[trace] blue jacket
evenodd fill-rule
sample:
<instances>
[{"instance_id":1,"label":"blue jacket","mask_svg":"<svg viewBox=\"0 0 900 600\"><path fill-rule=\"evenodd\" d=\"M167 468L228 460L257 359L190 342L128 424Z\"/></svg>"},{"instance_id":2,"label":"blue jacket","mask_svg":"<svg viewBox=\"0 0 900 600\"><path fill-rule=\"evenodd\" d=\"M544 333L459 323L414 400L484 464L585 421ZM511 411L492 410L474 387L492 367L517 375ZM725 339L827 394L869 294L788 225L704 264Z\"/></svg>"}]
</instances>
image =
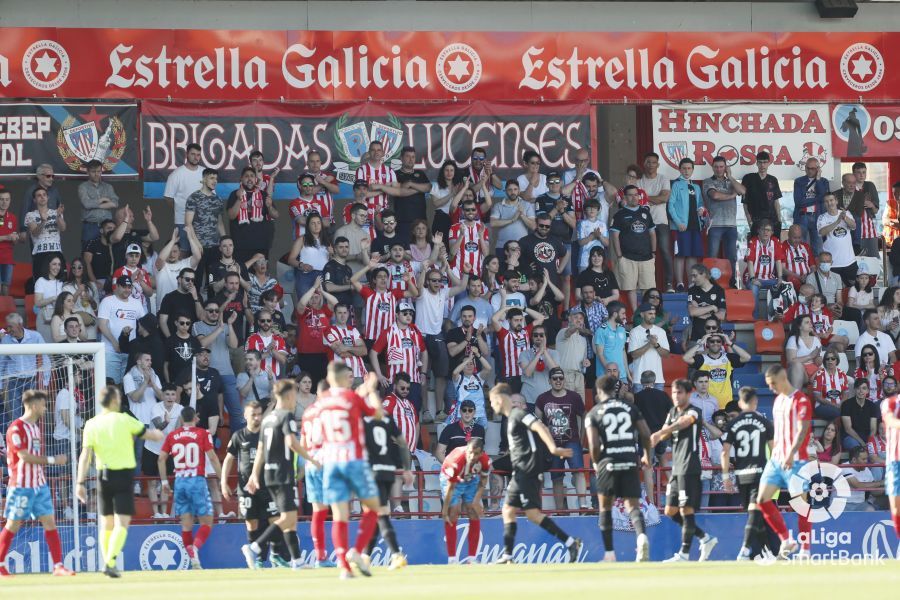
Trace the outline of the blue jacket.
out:
<instances>
[{"instance_id":1,"label":"blue jacket","mask_svg":"<svg viewBox=\"0 0 900 600\"><path fill-rule=\"evenodd\" d=\"M681 177L671 183L670 197L668 203L668 211L670 218L670 223L671 229L676 230L680 226L686 226L689 214L689 186L694 187L696 202L696 207L698 211L703 205L702 192L700 186Z\"/></svg>"},{"instance_id":2,"label":"blue jacket","mask_svg":"<svg viewBox=\"0 0 900 600\"><path fill-rule=\"evenodd\" d=\"M796 221L801 214L801 209L814 205L816 209L816 215L821 214L824 210L824 196L829 190L829 183L823 178L818 178L810 191L812 195L807 198L807 190L812 180L808 177L804 175L794 180L793 196L794 204L793 219Z\"/></svg>"}]
</instances>

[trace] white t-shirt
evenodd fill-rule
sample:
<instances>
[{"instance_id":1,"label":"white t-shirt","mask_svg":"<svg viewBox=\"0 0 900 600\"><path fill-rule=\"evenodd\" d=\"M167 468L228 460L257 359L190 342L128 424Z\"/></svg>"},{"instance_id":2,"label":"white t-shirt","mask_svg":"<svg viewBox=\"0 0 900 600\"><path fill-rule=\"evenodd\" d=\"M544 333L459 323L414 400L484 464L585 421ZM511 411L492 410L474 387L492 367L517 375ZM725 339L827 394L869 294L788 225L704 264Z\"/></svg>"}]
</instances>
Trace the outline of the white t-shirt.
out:
<instances>
[{"instance_id":1,"label":"white t-shirt","mask_svg":"<svg viewBox=\"0 0 900 600\"><path fill-rule=\"evenodd\" d=\"M168 412L168 423L162 431L165 437L177 427L179 418L183 407L179 402L174 402L171 409ZM152 405L151 418L151 424L154 419L160 418L165 422L166 413L165 402L160 401ZM160 453L164 441L158 441L146 440L143 446L156 455Z\"/></svg>"},{"instance_id":2,"label":"white t-shirt","mask_svg":"<svg viewBox=\"0 0 900 600\"><path fill-rule=\"evenodd\" d=\"M860 483L871 483L875 481L873 473L867 467L859 471L853 468L846 468L842 470L844 477L853 477ZM865 502L865 497L866 491L857 489L851 487L851 491L847 501L852 504L857 504Z\"/></svg>"},{"instance_id":3,"label":"white t-shirt","mask_svg":"<svg viewBox=\"0 0 900 600\"><path fill-rule=\"evenodd\" d=\"M889 353L895 349L895 344L889 335L881 331L877 331L875 336L870 335L867 330L862 332L858 338L855 345L855 355L858 363L863 348L867 345L871 345L875 347L879 355L880 364L884 365L889 363Z\"/></svg>"},{"instance_id":4,"label":"white t-shirt","mask_svg":"<svg viewBox=\"0 0 900 600\"><path fill-rule=\"evenodd\" d=\"M651 348L631 364L632 376L635 381L640 381L641 374L645 371L653 371L657 377L655 383L664 383L662 359L657 349ZM632 329L629 336L628 351L632 352L646 345L649 335L655 335L661 348L669 350L668 340L665 331L656 325L652 325L649 330L642 326L637 326Z\"/></svg>"},{"instance_id":5,"label":"white t-shirt","mask_svg":"<svg viewBox=\"0 0 900 600\"><path fill-rule=\"evenodd\" d=\"M435 294L431 293L428 289L423 290L421 294L416 301L416 314L415 323L423 335L437 335L441 333L445 309L448 304L448 289L442 288Z\"/></svg>"},{"instance_id":6,"label":"white t-shirt","mask_svg":"<svg viewBox=\"0 0 900 600\"><path fill-rule=\"evenodd\" d=\"M656 177L651 179L644 175L638 182L638 187L644 190L648 197L657 195L664 190L670 190L670 180L659 172ZM655 225L668 224L667 203L657 204L650 203L649 206L651 216Z\"/></svg>"},{"instance_id":7,"label":"white t-shirt","mask_svg":"<svg viewBox=\"0 0 900 600\"><path fill-rule=\"evenodd\" d=\"M152 388L149 384L144 391L142 401L136 402L129 396L128 400L129 404L129 409L135 418L146 425L150 425L152 421L154 408L158 401ZM126 395L129 395L140 387L143 382L143 375L135 366L123 376L123 388ZM157 387L162 387L159 378L152 369L150 373Z\"/></svg>"},{"instance_id":8,"label":"white t-shirt","mask_svg":"<svg viewBox=\"0 0 900 600\"><path fill-rule=\"evenodd\" d=\"M609 237L608 228L605 221L599 219L592 221L585 218L577 222L576 236L576 240L584 239L592 235L595 230L599 229L604 237ZM580 246L580 255L578 264L586 267L589 263L590 250L595 247L603 248L602 241L594 239L586 245Z\"/></svg>"},{"instance_id":9,"label":"white t-shirt","mask_svg":"<svg viewBox=\"0 0 900 600\"><path fill-rule=\"evenodd\" d=\"M846 222L842 222L842 224L832 230L825 239L823 245L823 249L832 254L832 265L839 268L847 266L855 262L855 256L852 243L851 235L851 231L848 227ZM831 215L827 213L823 213L817 217L817 228L819 231L837 221L840 214L836 215Z\"/></svg>"},{"instance_id":10,"label":"white t-shirt","mask_svg":"<svg viewBox=\"0 0 900 600\"><path fill-rule=\"evenodd\" d=\"M501 306L501 293L495 293L491 299L491 304L495 311L500 311L503 306L512 306L520 309L524 311L527 307L527 301L523 293L519 292L512 293L507 293L505 304ZM504 319L501 323L504 328L508 329L509 325L508 320Z\"/></svg>"},{"instance_id":11,"label":"white t-shirt","mask_svg":"<svg viewBox=\"0 0 900 600\"><path fill-rule=\"evenodd\" d=\"M545 174L539 174L539 182L537 186L533 187L531 192L532 200L536 199L547 192L548 188ZM529 181L526 175L522 174L517 177L517 182L520 188L520 193L524 194L529 185Z\"/></svg>"},{"instance_id":12,"label":"white t-shirt","mask_svg":"<svg viewBox=\"0 0 900 600\"><path fill-rule=\"evenodd\" d=\"M137 321L146 314L146 310L140 301L130 296L123 301L113 294L103 299L99 306L98 319L104 319L108 321L111 335L117 340L124 326L130 326L132 329L128 340L135 340L137 328ZM113 352L114 348L111 343L105 336L101 336L107 351Z\"/></svg>"},{"instance_id":13,"label":"white t-shirt","mask_svg":"<svg viewBox=\"0 0 900 600\"><path fill-rule=\"evenodd\" d=\"M184 225L185 221L185 213L186 203L189 196L200 189L202 184L202 176L203 168L198 165L195 169L191 170L186 165L182 165L174 170L169 176L167 180L163 196L174 199L174 223L177 225Z\"/></svg>"},{"instance_id":14,"label":"white t-shirt","mask_svg":"<svg viewBox=\"0 0 900 600\"><path fill-rule=\"evenodd\" d=\"M78 414L77 407L73 401L69 390L64 388L57 393L54 411L54 425L53 438L56 440L64 440L69 439L70 431L66 424L63 420L61 414L62 409L70 411L70 419L74 424L77 430L80 430L82 426L82 417Z\"/></svg>"},{"instance_id":15,"label":"white t-shirt","mask_svg":"<svg viewBox=\"0 0 900 600\"><path fill-rule=\"evenodd\" d=\"M43 299L56 298L62 291L65 282L59 279L49 280L43 277L39 277L34 285L34 291L36 295L41 294ZM52 317L53 310L55 306L55 302L47 305L41 308L41 312L46 316Z\"/></svg>"},{"instance_id":16,"label":"white t-shirt","mask_svg":"<svg viewBox=\"0 0 900 600\"><path fill-rule=\"evenodd\" d=\"M797 351L797 358L803 358L813 353L817 348L821 348L821 340L817 337L813 337L812 346L807 346L803 341L803 340L796 336L792 336L787 341L785 348Z\"/></svg>"},{"instance_id":17,"label":"white t-shirt","mask_svg":"<svg viewBox=\"0 0 900 600\"><path fill-rule=\"evenodd\" d=\"M33 247L32 254L55 252L61 252L61 238L58 226L57 210L50 208L43 228L37 236L32 236ZM30 225L41 221L41 217L39 211L35 210L26 214L24 221L24 225L26 228Z\"/></svg>"},{"instance_id":18,"label":"white t-shirt","mask_svg":"<svg viewBox=\"0 0 900 600\"><path fill-rule=\"evenodd\" d=\"M446 188L441 188L437 182L433 182L430 194L433 201L444 198L449 194L452 194L452 189ZM452 203L452 197L450 200L440 207L435 207L435 211L440 211L449 214L450 207Z\"/></svg>"},{"instance_id":19,"label":"white t-shirt","mask_svg":"<svg viewBox=\"0 0 900 600\"><path fill-rule=\"evenodd\" d=\"M178 287L177 281L177 277L182 269L191 267L191 258L186 258L173 263L166 262L156 275L156 294L157 302L161 304L163 298Z\"/></svg>"}]
</instances>

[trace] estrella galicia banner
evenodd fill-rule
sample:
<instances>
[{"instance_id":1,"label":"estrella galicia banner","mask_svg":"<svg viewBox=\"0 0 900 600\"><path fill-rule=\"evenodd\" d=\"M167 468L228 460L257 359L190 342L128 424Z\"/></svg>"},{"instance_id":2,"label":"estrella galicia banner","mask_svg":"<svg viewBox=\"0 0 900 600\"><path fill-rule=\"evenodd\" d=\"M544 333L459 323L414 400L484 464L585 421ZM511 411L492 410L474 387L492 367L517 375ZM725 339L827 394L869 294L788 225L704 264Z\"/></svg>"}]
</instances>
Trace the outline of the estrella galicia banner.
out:
<instances>
[{"instance_id":1,"label":"estrella galicia banner","mask_svg":"<svg viewBox=\"0 0 900 600\"><path fill-rule=\"evenodd\" d=\"M839 104L832 107L833 148L836 155L842 158L886 158L900 155L900 104L855 104Z\"/></svg>"},{"instance_id":2,"label":"estrella galicia banner","mask_svg":"<svg viewBox=\"0 0 900 600\"><path fill-rule=\"evenodd\" d=\"M37 166L43 163L52 165L56 174L64 176L86 176L85 164L93 160L101 160L105 178L136 178L138 174L137 103L53 103L41 104L17 102L1 102L0 107L0 176L32 176Z\"/></svg>"},{"instance_id":3,"label":"estrella galicia banner","mask_svg":"<svg viewBox=\"0 0 900 600\"><path fill-rule=\"evenodd\" d=\"M472 147L485 147L496 172L502 179L522 172L522 154L529 149L539 153L546 170L573 168L575 152L580 148L589 148L593 130L589 103L508 104L487 102L419 104L357 103L317 105L270 103L224 103L220 104L166 103L147 101L142 104L141 118L144 195L150 198L161 198L168 175L183 162L187 143L197 142L202 148L202 164L219 170L220 194L234 188L251 152L258 149L264 154L266 171L280 170L276 180L275 199L297 197L296 179L304 172L310 151L319 151L323 169L335 174L349 197L355 171L372 140L383 141L386 163L396 170L400 167L400 152L405 145L417 148L417 167L434 174L446 160L454 160L460 167L467 168Z\"/></svg>"}]
</instances>

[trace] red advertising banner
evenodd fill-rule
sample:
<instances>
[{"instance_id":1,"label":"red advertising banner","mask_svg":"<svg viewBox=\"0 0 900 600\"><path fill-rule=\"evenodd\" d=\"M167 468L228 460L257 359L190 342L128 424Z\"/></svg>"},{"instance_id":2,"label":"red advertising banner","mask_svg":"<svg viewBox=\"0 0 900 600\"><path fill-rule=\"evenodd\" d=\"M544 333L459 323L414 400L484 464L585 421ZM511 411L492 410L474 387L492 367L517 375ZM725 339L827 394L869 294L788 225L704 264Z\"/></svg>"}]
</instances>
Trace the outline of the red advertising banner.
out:
<instances>
[{"instance_id":1,"label":"red advertising banner","mask_svg":"<svg viewBox=\"0 0 900 600\"><path fill-rule=\"evenodd\" d=\"M900 156L900 105L884 105L874 104L866 105L858 104L839 104L831 107L832 127L832 144L834 155L841 158L884 158Z\"/></svg>"},{"instance_id":2,"label":"red advertising banner","mask_svg":"<svg viewBox=\"0 0 900 600\"><path fill-rule=\"evenodd\" d=\"M707 33L639 33L355 32L6 28L0 36L0 93L7 97L130 98L142 99L351 101L380 100L470 100L646 102L656 100L735 101L900 101L900 33Z\"/></svg>"}]
</instances>

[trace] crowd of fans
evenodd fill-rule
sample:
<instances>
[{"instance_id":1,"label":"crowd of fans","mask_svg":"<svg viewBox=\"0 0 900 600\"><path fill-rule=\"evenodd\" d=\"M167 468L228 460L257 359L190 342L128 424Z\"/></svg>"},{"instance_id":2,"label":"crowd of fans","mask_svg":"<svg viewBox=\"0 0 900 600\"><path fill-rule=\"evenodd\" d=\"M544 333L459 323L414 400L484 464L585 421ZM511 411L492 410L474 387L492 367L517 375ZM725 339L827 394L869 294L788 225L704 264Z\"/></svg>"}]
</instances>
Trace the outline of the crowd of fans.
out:
<instances>
[{"instance_id":1,"label":"crowd of fans","mask_svg":"<svg viewBox=\"0 0 900 600\"><path fill-rule=\"evenodd\" d=\"M713 160L713 177L692 181L694 162L685 158L674 182L659 172L659 156L650 152L615 185L590 168L588 151L577 151L574 170L544 170L538 153L527 151L522 158L524 172L503 182L484 148L475 148L465 166L447 160L435 174L418 170L415 148L403 147L397 171L385 165L383 146L375 141L358 169L349 200L341 211L338 182L314 151L297 181L298 197L288 204L272 202L274 175L263 170L263 155L255 151L228 198L217 195L218 171L202 166L200 146L188 145L184 164L170 173L164 195L174 213L174 229L160 232L149 207L136 214L102 176L102 164L92 161L77 194L82 208L81 255L64 256L61 240L80 231L66 220L65 206L48 165L39 166L17 217L8 191L0 190L0 281L6 295L12 281L13 244L31 245L36 332L23 328L21 315L8 315L3 343L103 341L108 380L123 387L131 413L145 424L169 427L178 404L196 401L202 426L215 433L227 417L231 432L243 428L242 404L254 399L267 408L274 380L291 376L301 384L300 414L312 401L329 359L345 360L359 381L370 371L378 376L386 402L412 450L423 446L441 458L500 419L484 401L489 384L503 380L547 424L558 446L573 448L574 457L553 467L583 468L582 419L592 403L595 378L607 372L620 378L619 396L636 402L655 432L670 408L663 360L680 353L695 382L694 402L709 422L722 424L736 412L731 372L752 359L727 322L725 291L702 262L708 256L728 260L733 277L725 283L786 300L760 309L789 328L785 352L792 382L815 393L816 415L830 423L815 443L818 456L838 462L847 449L876 463L885 451L875 401L897 390L896 342L900 331L900 287L887 287L880 298L873 295L874 275L860 269L856 256L881 256L876 221L880 196L859 162L833 192L814 158L795 182L793 222L783 223L778 180L767 172L771 157L761 151L756 169L736 179L722 157ZM852 341L833 330L836 318L859 323L853 374L841 370L837 363ZM276 220L290 220L294 242L285 257L271 256ZM884 252L889 253L900 229L896 200L891 200L883 221ZM678 332L664 305L686 302L690 325ZM738 249L737 209L741 206L752 231L746 247ZM4 414L14 414L21 391L13 377L6 389ZM148 444L139 450L146 475L153 475L159 450ZM704 449L704 463L713 467L720 456L714 439ZM292 286L280 283L275 260L292 268ZM589 505L584 477L572 478L580 504ZM552 475L558 509L564 504L562 473ZM4 373L22 372L22 360L3 356ZM423 426L435 422L446 424L434 441Z\"/></svg>"}]
</instances>

